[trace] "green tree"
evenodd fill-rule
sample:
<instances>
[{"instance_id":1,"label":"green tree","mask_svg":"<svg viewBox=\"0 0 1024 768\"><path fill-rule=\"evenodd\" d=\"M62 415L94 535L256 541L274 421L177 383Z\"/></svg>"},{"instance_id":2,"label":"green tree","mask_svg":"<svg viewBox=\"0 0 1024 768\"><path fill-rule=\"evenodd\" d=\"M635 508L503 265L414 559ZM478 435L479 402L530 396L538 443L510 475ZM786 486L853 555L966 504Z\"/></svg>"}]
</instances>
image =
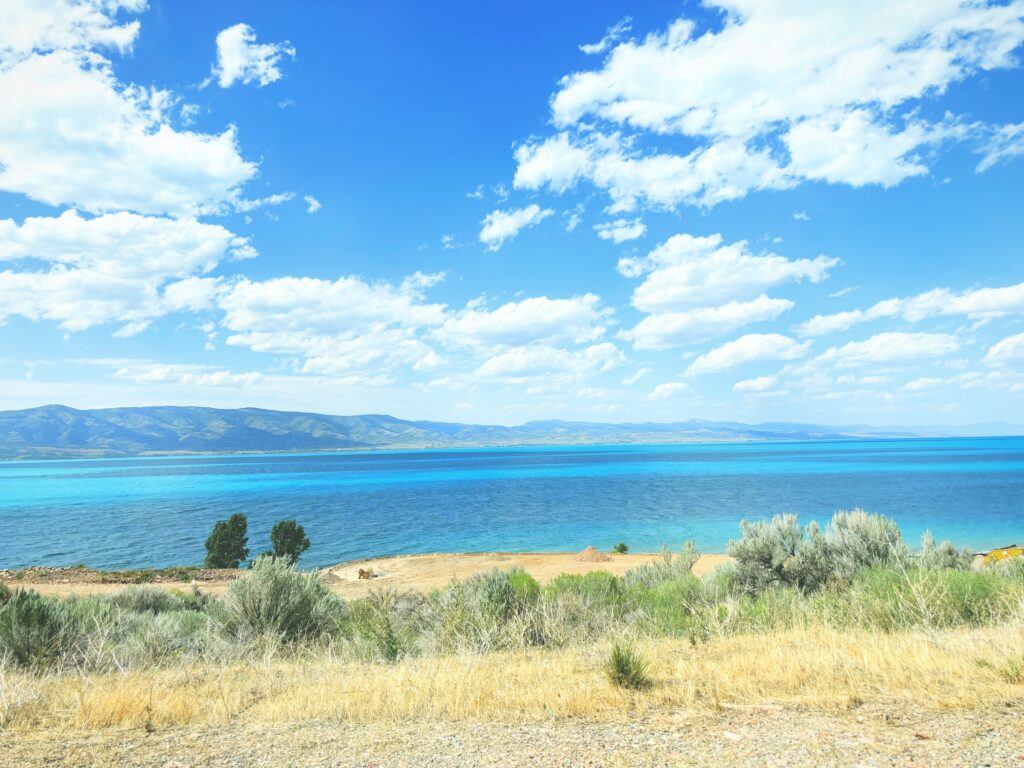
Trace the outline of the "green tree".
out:
<instances>
[{"instance_id":1,"label":"green tree","mask_svg":"<svg viewBox=\"0 0 1024 768\"><path fill-rule=\"evenodd\" d=\"M629 551L629 547L625 542L620 542L614 546L613 549L614 552L620 554L627 554Z\"/></svg>"},{"instance_id":2,"label":"green tree","mask_svg":"<svg viewBox=\"0 0 1024 768\"><path fill-rule=\"evenodd\" d=\"M293 564L297 562L302 553L310 547L310 542L305 533L304 528L293 519L286 519L280 521L273 526L270 536L274 556L280 558L286 558Z\"/></svg>"},{"instance_id":3,"label":"green tree","mask_svg":"<svg viewBox=\"0 0 1024 768\"><path fill-rule=\"evenodd\" d=\"M209 568L238 568L240 564L248 556L247 539L247 520L244 514L236 513L226 521L217 521L205 544L207 552L204 564Z\"/></svg>"}]
</instances>

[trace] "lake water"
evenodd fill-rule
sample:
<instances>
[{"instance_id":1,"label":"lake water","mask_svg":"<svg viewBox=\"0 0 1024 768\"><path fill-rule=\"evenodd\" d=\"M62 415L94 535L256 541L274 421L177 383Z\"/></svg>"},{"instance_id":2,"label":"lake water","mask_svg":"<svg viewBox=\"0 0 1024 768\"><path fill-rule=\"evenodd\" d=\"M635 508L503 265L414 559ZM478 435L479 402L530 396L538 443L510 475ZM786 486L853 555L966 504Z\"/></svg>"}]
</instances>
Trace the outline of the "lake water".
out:
<instances>
[{"instance_id":1,"label":"lake water","mask_svg":"<svg viewBox=\"0 0 1024 768\"><path fill-rule=\"evenodd\" d=\"M201 563L203 543L213 522L240 511L248 515L250 548L253 554L269 547L269 529L276 520L296 516L314 544L304 558L305 565L324 565L354 558L418 552L507 550L512 551L577 550L591 544L603 549L623 540L635 551L651 551L692 538L705 551L722 551L741 521L787 512L824 522L835 510L858 506L894 517L915 543L924 529L977 550L1024 541L1024 438L985 438L520 448L6 462L0 463L0 567L85 563L98 568L121 568Z\"/></svg>"}]
</instances>

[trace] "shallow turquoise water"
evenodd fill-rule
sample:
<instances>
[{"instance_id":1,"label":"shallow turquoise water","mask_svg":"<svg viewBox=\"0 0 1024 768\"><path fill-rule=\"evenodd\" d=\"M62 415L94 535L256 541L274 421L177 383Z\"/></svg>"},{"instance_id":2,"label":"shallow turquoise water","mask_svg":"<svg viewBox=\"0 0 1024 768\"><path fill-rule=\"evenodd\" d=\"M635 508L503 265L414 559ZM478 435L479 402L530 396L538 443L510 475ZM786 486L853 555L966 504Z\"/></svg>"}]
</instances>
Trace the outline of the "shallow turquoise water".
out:
<instances>
[{"instance_id":1,"label":"shallow turquoise water","mask_svg":"<svg viewBox=\"0 0 1024 768\"><path fill-rule=\"evenodd\" d=\"M250 548L254 553L267 548L269 527L279 518L298 517L314 544L303 561L314 566L365 556L436 551L515 550L576 550L591 544L603 548L624 540L637 552L693 539L706 551L722 551L742 519L795 511L804 519L826 520L837 509L858 506L895 517L909 537L916 540L927 527L937 536L979 549L1024 541L1024 438L985 438L631 446L596 446L154 458L0 463L0 567L82 563L107 569L201 562L204 540L213 522L241 510L250 520Z\"/></svg>"}]
</instances>

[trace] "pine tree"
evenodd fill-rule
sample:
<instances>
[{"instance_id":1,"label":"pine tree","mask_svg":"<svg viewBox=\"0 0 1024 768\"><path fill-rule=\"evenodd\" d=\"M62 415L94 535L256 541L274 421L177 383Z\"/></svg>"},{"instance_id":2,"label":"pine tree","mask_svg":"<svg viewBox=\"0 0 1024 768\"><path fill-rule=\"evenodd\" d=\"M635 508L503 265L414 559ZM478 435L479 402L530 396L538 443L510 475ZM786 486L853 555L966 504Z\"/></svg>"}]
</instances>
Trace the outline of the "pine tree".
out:
<instances>
[{"instance_id":1,"label":"pine tree","mask_svg":"<svg viewBox=\"0 0 1024 768\"><path fill-rule=\"evenodd\" d=\"M274 557L286 558L294 564L299 558L310 546L310 542L305 533L304 528L293 519L286 519L280 521L273 526L270 536Z\"/></svg>"},{"instance_id":2,"label":"pine tree","mask_svg":"<svg viewBox=\"0 0 1024 768\"><path fill-rule=\"evenodd\" d=\"M245 560L248 555L247 540L247 520L244 514L236 513L226 521L217 521L205 544L207 552L204 565L209 568L238 568L241 562Z\"/></svg>"}]
</instances>

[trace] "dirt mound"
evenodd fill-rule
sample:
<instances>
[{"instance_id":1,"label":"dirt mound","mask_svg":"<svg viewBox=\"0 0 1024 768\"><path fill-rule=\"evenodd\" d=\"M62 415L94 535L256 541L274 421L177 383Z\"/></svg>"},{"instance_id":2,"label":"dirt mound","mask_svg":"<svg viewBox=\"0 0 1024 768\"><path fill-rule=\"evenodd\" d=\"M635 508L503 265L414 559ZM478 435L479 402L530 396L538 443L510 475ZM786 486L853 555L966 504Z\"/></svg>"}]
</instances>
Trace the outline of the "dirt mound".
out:
<instances>
[{"instance_id":1,"label":"dirt mound","mask_svg":"<svg viewBox=\"0 0 1024 768\"><path fill-rule=\"evenodd\" d=\"M581 562L607 562L612 560L611 556L598 550L594 546L589 546L574 556L574 560Z\"/></svg>"}]
</instances>

